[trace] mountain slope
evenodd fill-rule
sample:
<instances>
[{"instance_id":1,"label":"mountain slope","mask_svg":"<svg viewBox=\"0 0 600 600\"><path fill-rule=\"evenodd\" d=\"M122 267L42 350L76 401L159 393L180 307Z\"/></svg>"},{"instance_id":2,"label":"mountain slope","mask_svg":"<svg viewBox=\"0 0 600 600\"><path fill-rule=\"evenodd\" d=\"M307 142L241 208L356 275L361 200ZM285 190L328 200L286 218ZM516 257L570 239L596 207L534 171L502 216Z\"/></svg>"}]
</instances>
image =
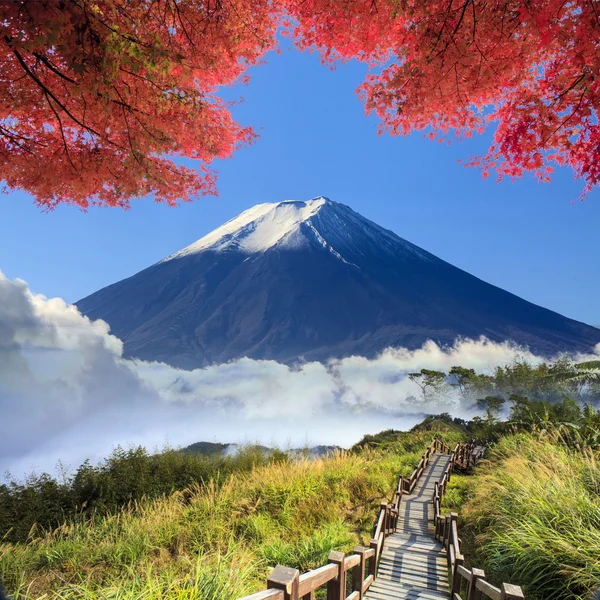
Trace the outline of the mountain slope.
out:
<instances>
[{"instance_id":1,"label":"mountain slope","mask_svg":"<svg viewBox=\"0 0 600 600\"><path fill-rule=\"evenodd\" d=\"M188 247L129 278L101 290L76 303L81 311L93 319L102 318L110 324L112 332L124 341L126 355L192 368L245 356L291 362L299 358L319 360L355 354L371 356L389 346L419 347L428 339L449 345L458 337L485 337L497 341L512 340L548 355L560 351L587 351L600 341L600 331L530 303L458 269L352 211L349 207L321 197L305 202L289 201L255 206Z\"/></svg>"}]
</instances>

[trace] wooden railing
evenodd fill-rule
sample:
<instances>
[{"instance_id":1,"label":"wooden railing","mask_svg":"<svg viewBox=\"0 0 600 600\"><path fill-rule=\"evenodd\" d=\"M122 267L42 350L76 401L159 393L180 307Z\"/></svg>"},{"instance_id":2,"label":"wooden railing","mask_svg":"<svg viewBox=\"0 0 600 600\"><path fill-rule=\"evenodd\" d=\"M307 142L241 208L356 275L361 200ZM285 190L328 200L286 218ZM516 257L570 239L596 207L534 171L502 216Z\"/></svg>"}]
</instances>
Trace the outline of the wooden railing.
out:
<instances>
[{"instance_id":1,"label":"wooden railing","mask_svg":"<svg viewBox=\"0 0 600 600\"><path fill-rule=\"evenodd\" d=\"M481 455L476 449L475 444L472 440L469 444L458 444L451 453L445 443L445 451L451 454L451 458L442 475L441 480L434 483L434 512L435 536L445 547L447 551L448 566L451 578L451 586L452 600L480 600L487 598L494 600L516 600L524 598L522 590L519 586L503 583L500 589L486 581L484 571L476 568L470 570L464 567L464 557L461 551L461 541L458 534L458 513L451 513L445 516L441 516L441 504L450 476L457 464L467 469L478 461Z\"/></svg>"},{"instance_id":2,"label":"wooden railing","mask_svg":"<svg viewBox=\"0 0 600 600\"><path fill-rule=\"evenodd\" d=\"M401 484L404 491L411 493L424 470L428 465L432 455L436 452L444 452L443 447L448 445L443 442L435 438L426 450L419 462L409 478L400 477L399 490L400 491Z\"/></svg>"},{"instance_id":3,"label":"wooden railing","mask_svg":"<svg viewBox=\"0 0 600 600\"><path fill-rule=\"evenodd\" d=\"M245 597L239 600L314 600L314 591L327 584L327 600L361 600L377 576L377 566L385 538L396 530L398 519L398 512L403 495L411 492L436 451L442 453L443 442L435 439L428 447L409 478L400 475L392 503L382 502L375 525L373 535L368 548L360 546L354 547L353 554L346 556L340 552L331 552L328 558L328 564L303 574L296 569L278 565L270 574L267 581L267 590Z\"/></svg>"},{"instance_id":4,"label":"wooden railing","mask_svg":"<svg viewBox=\"0 0 600 600\"><path fill-rule=\"evenodd\" d=\"M523 598L520 588L504 584L500 591L486 581L484 572L477 569L469 571L463 567L464 558L460 552L460 541L458 537L456 513L444 518L440 515L441 501L451 474L456 467L468 468L477 460L474 441L467 444L457 444L453 451L444 441L433 439L409 478L400 475L392 503L381 503L369 549L358 545L348 557L342 552L331 552L326 565L303 574L299 570L280 565L274 568L268 577L266 590L245 597L238 600L314 600L315 591L327 584L327 600L361 600L377 577L377 567L385 538L397 529L399 509L403 495L410 494L436 452L451 454L451 458L440 481L435 484L434 497L436 536L448 548L449 566L452 577L452 600L463 600L460 591L461 577L470 584L465 600L481 600L483 595L494 600Z\"/></svg>"}]
</instances>

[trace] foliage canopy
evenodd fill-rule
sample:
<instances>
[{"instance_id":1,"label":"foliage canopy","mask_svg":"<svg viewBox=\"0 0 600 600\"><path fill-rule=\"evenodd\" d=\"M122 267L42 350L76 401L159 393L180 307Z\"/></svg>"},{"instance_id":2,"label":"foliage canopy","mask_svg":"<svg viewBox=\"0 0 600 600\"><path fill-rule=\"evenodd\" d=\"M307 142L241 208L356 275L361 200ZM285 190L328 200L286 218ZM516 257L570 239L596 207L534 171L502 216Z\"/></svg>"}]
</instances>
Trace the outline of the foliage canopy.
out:
<instances>
[{"instance_id":1,"label":"foliage canopy","mask_svg":"<svg viewBox=\"0 0 600 600\"><path fill-rule=\"evenodd\" d=\"M149 195L170 204L216 193L215 174L208 168L213 159L231 156L235 149L254 140L254 132L234 122L228 106L217 95L219 87L244 79L247 68L261 63L265 54L277 46L277 31L289 37L302 50L318 50L326 64L355 59L368 63L372 69L358 90L367 110L379 115L382 129L396 136L424 130L434 140L451 134L466 138L494 123L494 139L486 155L470 159L466 164L513 178L532 171L540 181L548 181L554 165L568 165L585 181L584 194L600 182L600 128L597 121L600 98L600 10L591 1L523 0L360 0L349 2L334 0L83 0L35 2L3 0L0 6L0 164L7 187L25 189L46 209L65 201L85 208L91 203L127 207L131 198ZM173 160L178 156L199 161L200 169L193 169Z\"/></svg>"}]
</instances>

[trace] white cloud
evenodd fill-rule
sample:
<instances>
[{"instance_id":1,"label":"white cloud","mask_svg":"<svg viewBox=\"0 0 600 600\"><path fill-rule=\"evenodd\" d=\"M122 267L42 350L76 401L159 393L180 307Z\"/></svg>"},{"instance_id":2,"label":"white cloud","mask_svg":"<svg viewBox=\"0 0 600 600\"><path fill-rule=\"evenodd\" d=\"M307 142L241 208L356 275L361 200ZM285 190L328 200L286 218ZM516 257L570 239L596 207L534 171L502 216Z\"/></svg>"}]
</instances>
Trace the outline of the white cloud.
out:
<instances>
[{"instance_id":1,"label":"white cloud","mask_svg":"<svg viewBox=\"0 0 600 600\"><path fill-rule=\"evenodd\" d=\"M485 340L461 340L451 349L442 349L431 342L416 350L388 349L375 359L353 357L324 364L309 362L293 369L275 362L246 359L187 372L163 364L122 359L122 342L110 334L107 323L90 320L64 301L32 294L23 280L10 281L0 273L0 473L8 468L17 476L32 468L51 469L60 457L74 466L87 457L97 460L118 444L141 443L151 447L164 444L185 445L199 440L233 442L248 440L299 446L305 442L350 445L364 434L387 428L405 429L420 420L420 413L447 411L466 416L470 407L462 406L457 396L447 395L441 400L425 403L417 386L408 379L407 373L424 368L447 370L456 364L484 371L511 360L518 353L535 362L536 357L509 344L495 344Z\"/></svg>"}]
</instances>

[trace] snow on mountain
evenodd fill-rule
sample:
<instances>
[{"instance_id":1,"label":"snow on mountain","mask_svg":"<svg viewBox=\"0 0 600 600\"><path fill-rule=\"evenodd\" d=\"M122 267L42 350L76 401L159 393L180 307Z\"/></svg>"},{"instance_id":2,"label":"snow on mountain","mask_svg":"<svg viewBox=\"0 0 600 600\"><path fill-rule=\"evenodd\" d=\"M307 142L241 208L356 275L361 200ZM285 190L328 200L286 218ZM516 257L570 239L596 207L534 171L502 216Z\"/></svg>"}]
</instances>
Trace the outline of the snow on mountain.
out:
<instances>
[{"instance_id":1,"label":"snow on mountain","mask_svg":"<svg viewBox=\"0 0 600 600\"><path fill-rule=\"evenodd\" d=\"M587 351L600 342L600 331L530 303L466 273L356 213L347 206L319 196L311 200L258 204L189 246L129 278L102 289L76 304L86 316L107 320L114 334L124 341L126 355L191 368L247 356L292 362L300 358L319 360L356 354L372 356L389 346L418 347L428 340L450 345L456 338L485 336L494 341L514 340L541 354L552 354L562 351Z\"/></svg>"},{"instance_id":2,"label":"snow on mountain","mask_svg":"<svg viewBox=\"0 0 600 600\"><path fill-rule=\"evenodd\" d=\"M288 200L278 203L265 203L254 206L192 244L164 260L171 260L206 250L223 251L229 249L235 249L242 252L253 253L265 251L278 243L289 243L289 238L298 228L300 224L307 221L326 203L328 199L319 197L307 202L301 202Z\"/></svg>"},{"instance_id":3,"label":"snow on mountain","mask_svg":"<svg viewBox=\"0 0 600 600\"><path fill-rule=\"evenodd\" d=\"M288 200L276 203L265 203L254 206L192 244L161 261L165 262L209 250L217 252L233 250L249 254L263 252L275 246L284 249L299 249L307 244L313 239L338 259L350 264L334 247L337 244L345 247L356 246L357 236L363 243L367 239L372 243L390 251L401 249L418 255L427 260L427 254L394 234L359 215L344 205L321 196L307 201Z\"/></svg>"}]
</instances>

